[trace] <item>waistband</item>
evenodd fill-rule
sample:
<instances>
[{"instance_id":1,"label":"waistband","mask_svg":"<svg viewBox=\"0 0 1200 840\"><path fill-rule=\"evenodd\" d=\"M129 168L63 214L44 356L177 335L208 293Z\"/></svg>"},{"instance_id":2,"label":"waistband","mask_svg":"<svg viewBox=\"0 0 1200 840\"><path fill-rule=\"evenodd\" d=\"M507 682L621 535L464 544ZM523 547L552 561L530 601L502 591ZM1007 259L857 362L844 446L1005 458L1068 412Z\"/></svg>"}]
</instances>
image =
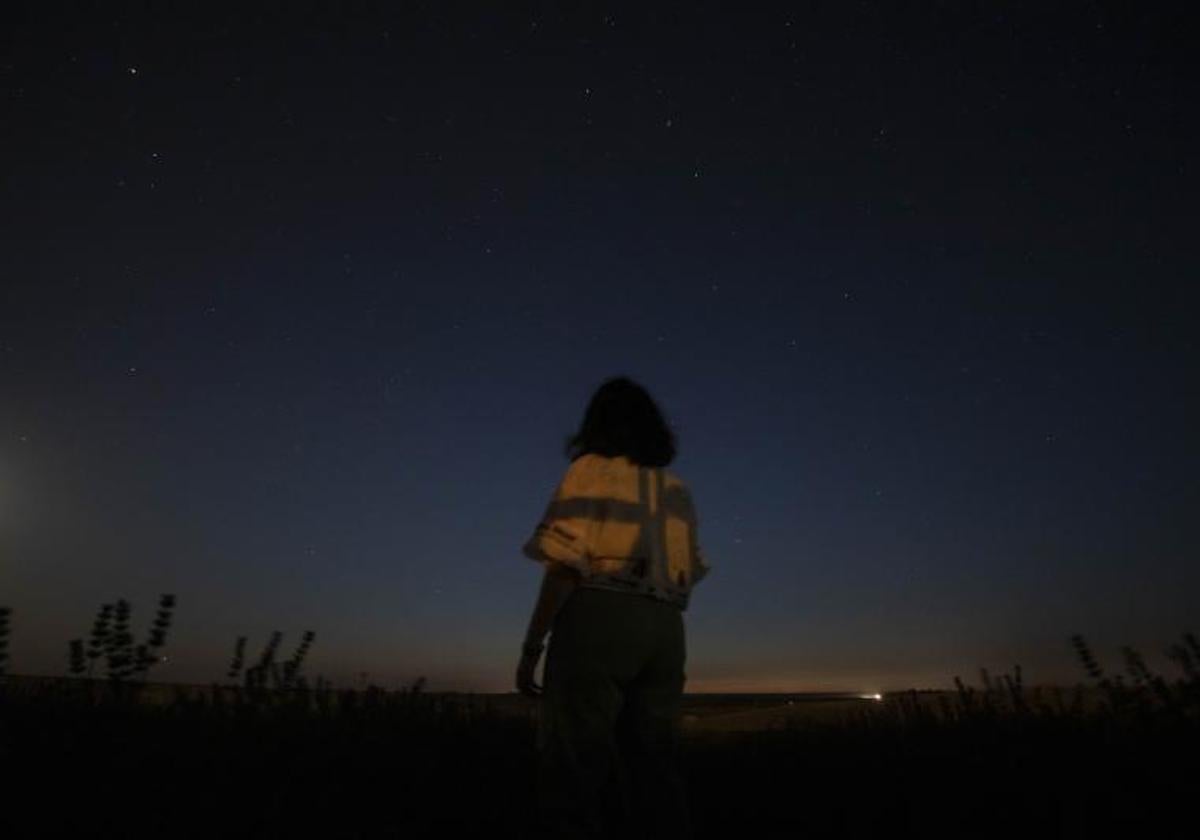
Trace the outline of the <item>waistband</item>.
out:
<instances>
[{"instance_id":1,"label":"waistband","mask_svg":"<svg viewBox=\"0 0 1200 840\"><path fill-rule=\"evenodd\" d=\"M686 610L688 599L686 595L635 588L621 584L589 579L578 584L578 588L614 592L632 596L640 597L667 604L676 607L682 611Z\"/></svg>"}]
</instances>

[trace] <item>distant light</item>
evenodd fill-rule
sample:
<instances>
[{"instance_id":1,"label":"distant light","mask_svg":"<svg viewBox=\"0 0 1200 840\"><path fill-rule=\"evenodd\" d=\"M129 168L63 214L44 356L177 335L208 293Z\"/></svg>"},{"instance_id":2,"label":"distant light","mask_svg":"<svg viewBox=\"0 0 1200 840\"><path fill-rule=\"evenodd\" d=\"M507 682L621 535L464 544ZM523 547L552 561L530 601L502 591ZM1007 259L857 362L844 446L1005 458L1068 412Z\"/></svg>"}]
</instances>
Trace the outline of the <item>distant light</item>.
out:
<instances>
[{"instance_id":1,"label":"distant light","mask_svg":"<svg viewBox=\"0 0 1200 840\"><path fill-rule=\"evenodd\" d=\"M883 697L881 693L875 693L871 694L866 694L860 695L860 699L878 701L882 701Z\"/></svg>"}]
</instances>

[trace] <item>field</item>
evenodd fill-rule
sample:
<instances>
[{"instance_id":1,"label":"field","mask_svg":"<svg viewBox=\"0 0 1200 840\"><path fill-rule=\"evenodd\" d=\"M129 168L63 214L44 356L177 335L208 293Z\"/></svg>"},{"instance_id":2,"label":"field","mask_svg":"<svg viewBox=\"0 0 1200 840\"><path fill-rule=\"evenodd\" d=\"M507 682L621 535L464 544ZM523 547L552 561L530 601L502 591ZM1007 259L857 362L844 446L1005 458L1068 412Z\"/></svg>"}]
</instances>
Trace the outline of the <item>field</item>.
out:
<instances>
[{"instance_id":1,"label":"field","mask_svg":"<svg viewBox=\"0 0 1200 840\"><path fill-rule=\"evenodd\" d=\"M101 607L89 643L70 641L69 676L45 678L5 675L9 611L0 607L0 753L5 773L0 837L273 837L322 835L340 838L475 836L534 837L537 701L519 696L427 692L421 679L405 690L336 690L320 677L311 685L301 670L314 634L308 632L291 658L279 661L277 632L253 663L240 637L224 682L204 686L158 685L147 678L166 640L174 597L165 594L145 645L134 644L126 601ZM1079 636L1072 639L1087 682L1067 689L1023 685L1020 668L997 678L981 671L978 687L955 679L956 691L855 695L686 695L679 757L697 838L922 836L979 838L1024 836L1081 837L1120 831L1136 837L1195 837L1200 721L1200 639L1187 634L1167 651L1180 673L1170 678L1149 671L1138 652L1124 648L1124 674L1106 671Z\"/></svg>"},{"instance_id":2,"label":"field","mask_svg":"<svg viewBox=\"0 0 1200 840\"><path fill-rule=\"evenodd\" d=\"M19 836L278 836L320 833L333 837L431 836L462 832L532 836L535 704L520 696L398 692L137 686L96 680L23 680L10 677L0 694L0 750L9 771L3 818L19 827ZM881 700L754 696L688 696L681 757L699 838L898 835L986 837L1027 833L1068 838L1116 828L1138 836L1193 836L1198 685L1194 675L1171 683L1106 683L1079 694L1027 689L1009 679L952 693L888 695Z\"/></svg>"}]
</instances>

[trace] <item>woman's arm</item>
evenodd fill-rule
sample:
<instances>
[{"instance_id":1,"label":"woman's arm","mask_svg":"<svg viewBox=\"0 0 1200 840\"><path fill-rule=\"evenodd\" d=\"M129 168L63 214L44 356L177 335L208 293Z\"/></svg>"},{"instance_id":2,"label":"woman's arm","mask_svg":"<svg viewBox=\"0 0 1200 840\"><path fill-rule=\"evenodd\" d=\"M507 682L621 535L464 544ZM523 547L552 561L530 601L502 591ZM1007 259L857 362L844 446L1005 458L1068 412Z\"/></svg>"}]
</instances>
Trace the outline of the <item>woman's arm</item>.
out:
<instances>
[{"instance_id":1,"label":"woman's arm","mask_svg":"<svg viewBox=\"0 0 1200 840\"><path fill-rule=\"evenodd\" d=\"M540 646L545 636L549 631L555 616L568 597L582 579L578 572L560 563L549 563L546 567L538 597L528 627L524 642L525 645Z\"/></svg>"},{"instance_id":2,"label":"woman's arm","mask_svg":"<svg viewBox=\"0 0 1200 840\"><path fill-rule=\"evenodd\" d=\"M579 572L556 562L549 562L546 567L539 595L531 617L516 674L516 686L523 695L535 697L542 693L542 687L534 681L534 673L543 648L542 641L552 624L555 616L581 579Z\"/></svg>"}]
</instances>

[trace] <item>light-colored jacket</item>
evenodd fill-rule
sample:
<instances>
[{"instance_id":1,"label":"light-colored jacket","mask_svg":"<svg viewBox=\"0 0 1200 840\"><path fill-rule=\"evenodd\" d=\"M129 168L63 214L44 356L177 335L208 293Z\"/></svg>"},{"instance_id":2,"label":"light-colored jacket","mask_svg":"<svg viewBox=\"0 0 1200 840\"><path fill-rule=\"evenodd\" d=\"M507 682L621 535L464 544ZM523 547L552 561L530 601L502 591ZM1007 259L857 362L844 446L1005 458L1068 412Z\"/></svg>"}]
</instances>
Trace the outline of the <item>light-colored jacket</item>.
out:
<instances>
[{"instance_id":1,"label":"light-colored jacket","mask_svg":"<svg viewBox=\"0 0 1200 840\"><path fill-rule=\"evenodd\" d=\"M575 459L567 469L534 532L521 550L524 555L543 564L559 562L580 572L582 586L639 593L664 600L686 609L692 587L710 571L698 543L695 507L685 482L666 468L641 466L624 456L608 457L590 452Z\"/></svg>"}]
</instances>

